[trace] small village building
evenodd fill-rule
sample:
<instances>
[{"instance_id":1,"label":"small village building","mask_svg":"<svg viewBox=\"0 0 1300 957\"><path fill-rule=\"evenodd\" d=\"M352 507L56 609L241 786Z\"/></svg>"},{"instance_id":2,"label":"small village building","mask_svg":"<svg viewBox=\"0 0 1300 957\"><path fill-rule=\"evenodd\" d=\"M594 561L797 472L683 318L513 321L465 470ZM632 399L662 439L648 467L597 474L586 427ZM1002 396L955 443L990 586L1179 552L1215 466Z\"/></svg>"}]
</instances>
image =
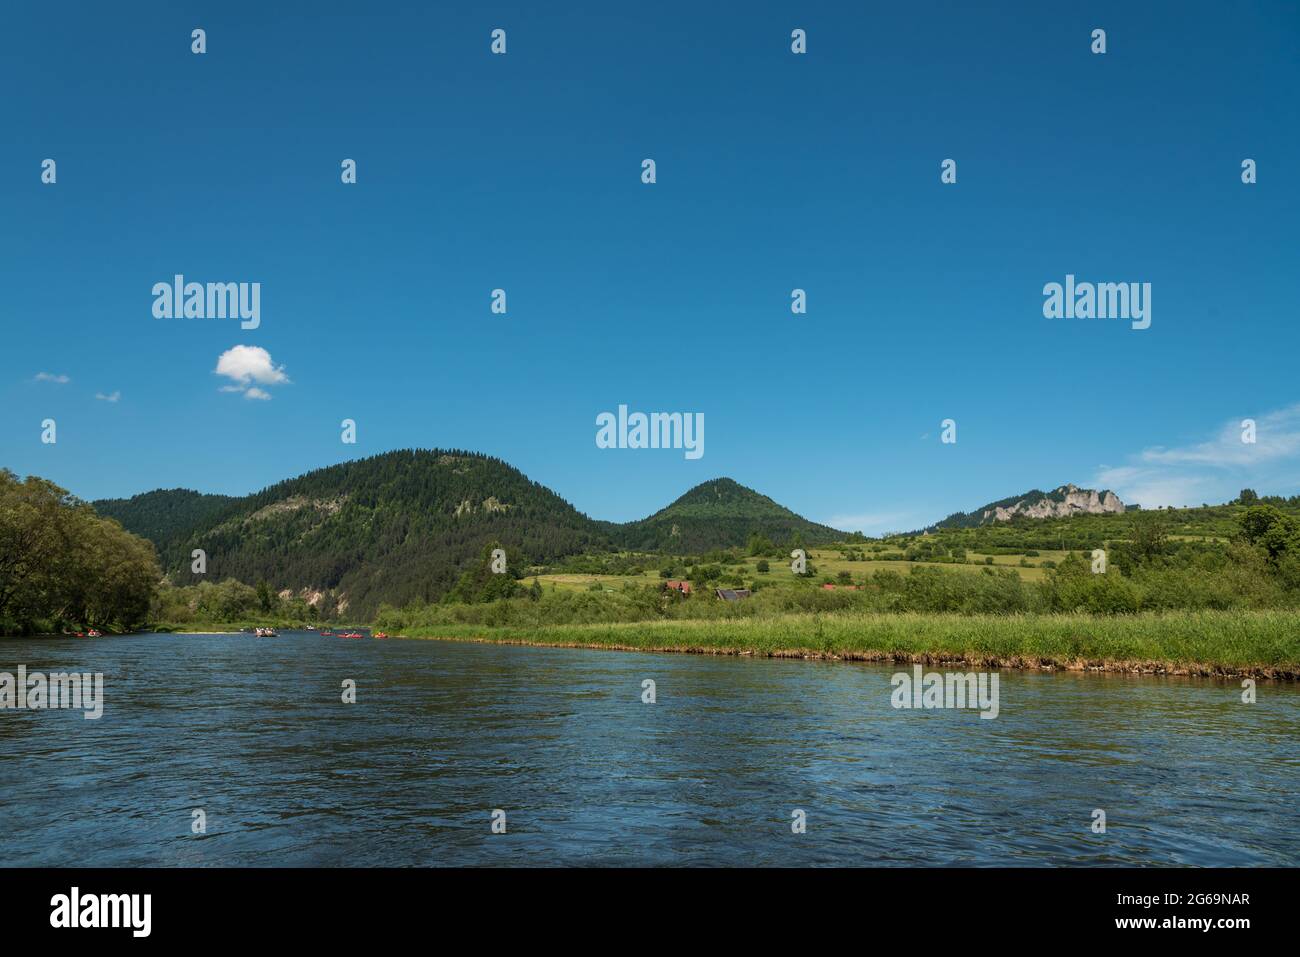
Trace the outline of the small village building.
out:
<instances>
[{"instance_id":1,"label":"small village building","mask_svg":"<svg viewBox=\"0 0 1300 957\"><path fill-rule=\"evenodd\" d=\"M681 580L668 580L665 586L669 589L675 590L684 595L691 593L691 585L689 581Z\"/></svg>"},{"instance_id":2,"label":"small village building","mask_svg":"<svg viewBox=\"0 0 1300 957\"><path fill-rule=\"evenodd\" d=\"M723 589L720 588L716 590L717 598L728 601L737 601L751 596L752 592L748 589Z\"/></svg>"}]
</instances>

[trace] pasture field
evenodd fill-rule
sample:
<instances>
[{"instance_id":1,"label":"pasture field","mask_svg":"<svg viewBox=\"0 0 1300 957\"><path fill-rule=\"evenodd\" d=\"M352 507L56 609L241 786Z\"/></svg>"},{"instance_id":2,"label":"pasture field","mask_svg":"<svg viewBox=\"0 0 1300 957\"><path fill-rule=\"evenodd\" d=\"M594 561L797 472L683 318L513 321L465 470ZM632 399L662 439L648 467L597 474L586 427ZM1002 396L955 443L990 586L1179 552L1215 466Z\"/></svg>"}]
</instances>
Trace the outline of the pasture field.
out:
<instances>
[{"instance_id":1,"label":"pasture field","mask_svg":"<svg viewBox=\"0 0 1300 957\"><path fill-rule=\"evenodd\" d=\"M955 573L979 573L986 565L986 558L991 558L993 567L1013 570L1026 582L1043 581L1048 569L1042 563L1046 561L1062 562L1068 551L1041 551L1037 557L1027 558L1023 555L987 555L969 551L967 563L958 563L893 560L847 560L840 548L813 548L807 550L809 560L817 571L811 580L819 584L824 578L837 579L840 573L847 571L855 583L861 584L877 571L892 571L905 575L915 567L932 567ZM564 590L593 590L593 585L616 591L626 585L656 585L663 579L658 570L661 565L674 564L669 559L645 555L648 566L642 573L621 575L573 572L553 572L525 575L526 582L536 576L543 587ZM745 556L741 561L724 565L728 569L742 567L741 575L747 582L758 581L764 586L807 583L797 581L789 570L789 559L767 558L769 572L758 572L759 557ZM1021 559L1030 563L1029 567L1020 566Z\"/></svg>"}]
</instances>

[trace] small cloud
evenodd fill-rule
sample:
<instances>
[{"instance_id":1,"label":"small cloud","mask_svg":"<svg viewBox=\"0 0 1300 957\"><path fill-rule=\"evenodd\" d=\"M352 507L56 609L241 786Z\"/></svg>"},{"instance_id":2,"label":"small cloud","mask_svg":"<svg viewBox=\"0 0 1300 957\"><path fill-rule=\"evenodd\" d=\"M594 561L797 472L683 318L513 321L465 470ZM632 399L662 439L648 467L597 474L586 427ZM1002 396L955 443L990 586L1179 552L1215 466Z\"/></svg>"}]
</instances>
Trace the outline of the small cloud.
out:
<instances>
[{"instance_id":1,"label":"small cloud","mask_svg":"<svg viewBox=\"0 0 1300 957\"><path fill-rule=\"evenodd\" d=\"M53 374L43 371L34 376L34 381L42 382L42 381L60 384L65 384L71 381L69 376L62 374Z\"/></svg>"},{"instance_id":2,"label":"small cloud","mask_svg":"<svg viewBox=\"0 0 1300 957\"><path fill-rule=\"evenodd\" d=\"M1127 505L1139 504L1147 508L1170 506L1180 507L1227 497L1228 486L1204 476L1189 474L1176 474L1166 470L1124 466L1113 468L1102 467L1098 471L1094 484L1098 487L1110 488L1115 491Z\"/></svg>"},{"instance_id":3,"label":"small cloud","mask_svg":"<svg viewBox=\"0 0 1300 957\"><path fill-rule=\"evenodd\" d=\"M231 379L233 383L220 387L221 392L242 392L248 399L269 400L272 394L257 386L268 386L290 383L289 379L282 366L275 365L268 351L260 347L238 345L221 354L214 373Z\"/></svg>"},{"instance_id":4,"label":"small cloud","mask_svg":"<svg viewBox=\"0 0 1300 957\"><path fill-rule=\"evenodd\" d=\"M95 393L95 398L98 400L114 403L118 402L120 398L120 391L115 391L109 394L99 393Z\"/></svg>"}]
</instances>

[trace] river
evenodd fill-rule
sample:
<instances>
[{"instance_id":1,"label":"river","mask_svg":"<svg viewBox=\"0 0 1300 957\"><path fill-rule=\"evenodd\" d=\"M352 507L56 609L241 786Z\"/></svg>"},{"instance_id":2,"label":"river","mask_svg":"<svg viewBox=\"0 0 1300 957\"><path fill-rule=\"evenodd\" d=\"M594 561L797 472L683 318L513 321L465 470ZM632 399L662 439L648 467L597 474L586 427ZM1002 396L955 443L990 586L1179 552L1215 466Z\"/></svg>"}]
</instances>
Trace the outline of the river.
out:
<instances>
[{"instance_id":1,"label":"river","mask_svg":"<svg viewBox=\"0 0 1300 957\"><path fill-rule=\"evenodd\" d=\"M273 640L241 635L140 635L93 639L0 640L0 672L103 672L103 715L94 721L73 710L0 710L0 853L6 866L737 865L1300 865L1300 688L1260 681L1256 704L1243 704L1240 681L1001 671L998 718L982 720L975 710L905 710L892 708L890 676L906 668L833 662L710 657L408 640L350 640L289 632ZM1106 813L1106 833L1092 832L1094 809ZM644 680L655 681L656 703L642 703ZM356 703L341 701L348 680L356 682ZM496 810L504 812L505 833L492 833ZM791 830L801 810L807 831Z\"/></svg>"}]
</instances>

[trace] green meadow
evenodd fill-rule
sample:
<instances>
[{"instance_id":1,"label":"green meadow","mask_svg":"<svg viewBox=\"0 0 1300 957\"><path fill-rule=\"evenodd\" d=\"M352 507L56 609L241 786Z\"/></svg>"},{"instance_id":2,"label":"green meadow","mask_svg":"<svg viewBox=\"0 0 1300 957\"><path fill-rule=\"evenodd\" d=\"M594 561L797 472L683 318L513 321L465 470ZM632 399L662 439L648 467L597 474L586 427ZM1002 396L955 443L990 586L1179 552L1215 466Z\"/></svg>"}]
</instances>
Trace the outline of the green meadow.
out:
<instances>
[{"instance_id":1,"label":"green meadow","mask_svg":"<svg viewBox=\"0 0 1300 957\"><path fill-rule=\"evenodd\" d=\"M1043 561L1063 561L1070 552L1064 551L1045 551L1033 560L1022 554L987 555L976 552L969 553L970 562L961 564L899 560L849 560L844 557L844 547L806 548L808 560L816 570L815 579L835 583L841 574L848 574L854 582L876 571L890 570L905 573L916 567L930 567L958 573L978 573L986 566L1010 569L1026 582L1042 581L1046 572ZM568 572L533 569L524 577L530 582L534 576L545 586L571 590L584 590L599 586L612 590L628 584L657 584L662 577L657 569L667 561L659 556L622 553L624 558L645 563L645 570L624 574ZM772 585L795 584L788 556L765 558L740 554L728 566L734 574L739 574L749 584ZM767 561L767 572L759 572L758 564ZM683 567L681 577L688 577Z\"/></svg>"}]
</instances>

